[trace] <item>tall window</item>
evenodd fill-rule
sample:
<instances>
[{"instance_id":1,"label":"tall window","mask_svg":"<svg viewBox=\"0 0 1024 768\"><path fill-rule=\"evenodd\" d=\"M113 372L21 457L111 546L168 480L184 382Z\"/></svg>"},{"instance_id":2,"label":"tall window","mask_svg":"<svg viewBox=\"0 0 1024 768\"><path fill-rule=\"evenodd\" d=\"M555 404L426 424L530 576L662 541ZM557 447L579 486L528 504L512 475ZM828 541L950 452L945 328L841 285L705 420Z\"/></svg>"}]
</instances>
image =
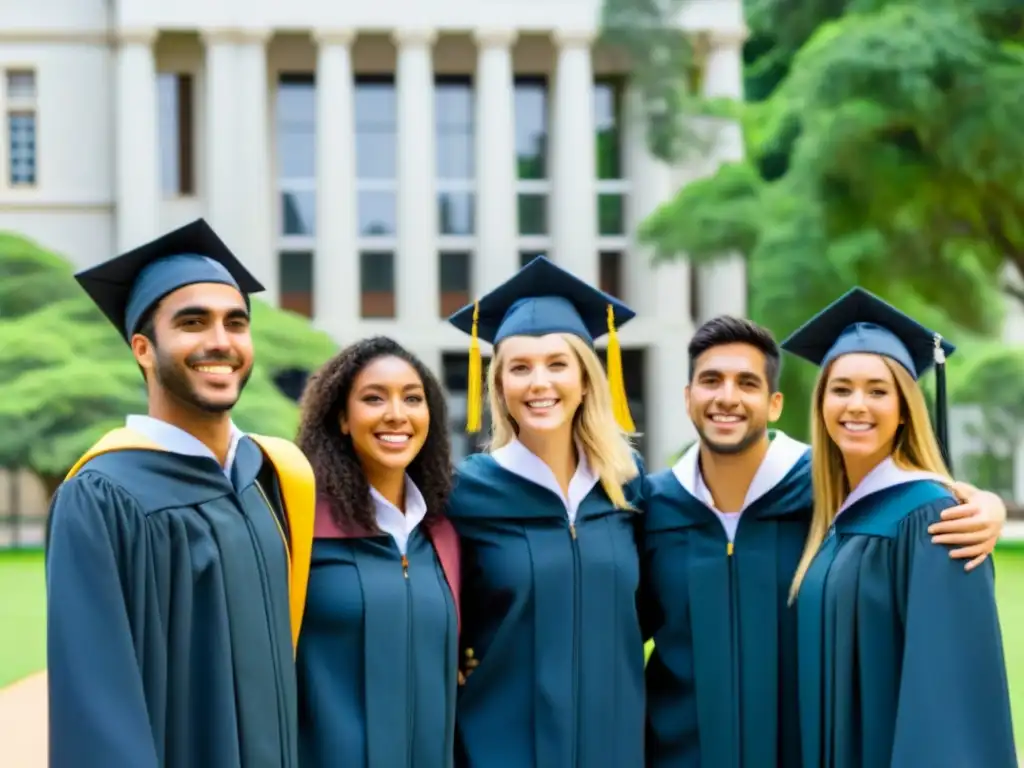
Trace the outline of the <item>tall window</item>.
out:
<instances>
[{"instance_id":1,"label":"tall window","mask_svg":"<svg viewBox=\"0 0 1024 768\"><path fill-rule=\"evenodd\" d=\"M191 73L159 73L158 78L158 108L161 185L164 197L169 198L194 195L196 191L195 184L195 156L194 79Z\"/></svg>"},{"instance_id":2,"label":"tall window","mask_svg":"<svg viewBox=\"0 0 1024 768\"><path fill-rule=\"evenodd\" d=\"M312 74L282 74L279 79L275 105L279 239L278 265L281 307L311 317L315 309L313 302L313 285L315 264L316 200L315 143L316 135L315 112L315 82Z\"/></svg>"},{"instance_id":3,"label":"tall window","mask_svg":"<svg viewBox=\"0 0 1024 768\"><path fill-rule=\"evenodd\" d=\"M490 432L490 421L487 408L483 409L481 429L478 433L466 433L468 378L468 353L443 353L442 358L442 368L443 384L447 398L450 437L452 442L452 459L456 462L468 455L482 450ZM484 356L481 375L485 377L490 357Z\"/></svg>"},{"instance_id":4,"label":"tall window","mask_svg":"<svg viewBox=\"0 0 1024 768\"><path fill-rule=\"evenodd\" d=\"M517 170L517 196L519 247L521 253L531 253L548 252L551 244L548 217L548 202L551 189L548 164L549 118L549 91L547 81L543 78L517 78L515 82L515 131Z\"/></svg>"},{"instance_id":5,"label":"tall window","mask_svg":"<svg viewBox=\"0 0 1024 768\"><path fill-rule=\"evenodd\" d=\"M599 274L601 290L623 299L622 262L628 247L625 217L626 205L629 183L623 171L623 138L622 121L623 83L619 80L598 80L594 87L595 131L597 183Z\"/></svg>"},{"instance_id":6,"label":"tall window","mask_svg":"<svg viewBox=\"0 0 1024 768\"><path fill-rule=\"evenodd\" d=\"M359 77L355 87L355 121L356 129L358 245L360 257L361 315L366 318L395 318L395 261L397 220L397 110L394 80L390 77Z\"/></svg>"},{"instance_id":7,"label":"tall window","mask_svg":"<svg viewBox=\"0 0 1024 768\"><path fill-rule=\"evenodd\" d=\"M12 187L31 187L37 183L38 163L37 134L37 88L35 72L28 70L6 70L5 75L5 99L7 144L6 149L7 162L6 175L8 185Z\"/></svg>"},{"instance_id":8,"label":"tall window","mask_svg":"<svg viewBox=\"0 0 1024 768\"><path fill-rule=\"evenodd\" d=\"M468 302L471 291L472 255L475 243L474 198L475 187L474 138L474 93L471 78L438 77L435 82L435 116L438 228L440 253L438 261L439 267L440 311L442 316L448 316Z\"/></svg>"},{"instance_id":9,"label":"tall window","mask_svg":"<svg viewBox=\"0 0 1024 768\"><path fill-rule=\"evenodd\" d=\"M634 447L649 461L653 458L647 455L646 422L645 399L646 385L646 350L640 349L622 349L622 362L626 395L630 411L636 430L641 435L634 439ZM607 351L606 347L599 347L597 351L603 365L607 366ZM658 457L662 460L666 457Z\"/></svg>"}]
</instances>

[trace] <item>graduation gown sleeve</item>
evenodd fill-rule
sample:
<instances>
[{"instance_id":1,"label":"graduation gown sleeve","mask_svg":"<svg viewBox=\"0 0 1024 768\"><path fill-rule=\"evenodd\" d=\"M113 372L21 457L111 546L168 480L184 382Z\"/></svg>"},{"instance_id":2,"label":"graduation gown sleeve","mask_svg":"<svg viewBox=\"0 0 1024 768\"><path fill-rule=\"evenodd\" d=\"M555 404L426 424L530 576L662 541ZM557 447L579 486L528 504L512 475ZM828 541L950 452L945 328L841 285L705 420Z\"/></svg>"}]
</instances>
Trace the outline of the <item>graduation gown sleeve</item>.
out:
<instances>
[{"instance_id":1,"label":"graduation gown sleeve","mask_svg":"<svg viewBox=\"0 0 1024 768\"><path fill-rule=\"evenodd\" d=\"M62 595L58 611L55 601L48 601L48 642L49 728L61 737L50 741L50 768L81 766L83 755L89 755L89 765L128 765L139 768L159 766L153 738L117 557L123 542L142 517L133 499L100 476L88 475L71 479L60 490L51 509L50 535L46 566L48 592Z\"/></svg>"},{"instance_id":2,"label":"graduation gown sleeve","mask_svg":"<svg viewBox=\"0 0 1024 768\"><path fill-rule=\"evenodd\" d=\"M946 548L933 545L927 527L939 521L942 509L955 503L951 501L938 505L931 505L908 517L900 531L895 556L895 574L905 632L891 764L892 768L915 768L919 766L985 766L989 768L1015 768L1016 764L1003 648L994 591L994 568L991 558L970 573L965 572L960 561L950 559Z\"/></svg>"}]
</instances>

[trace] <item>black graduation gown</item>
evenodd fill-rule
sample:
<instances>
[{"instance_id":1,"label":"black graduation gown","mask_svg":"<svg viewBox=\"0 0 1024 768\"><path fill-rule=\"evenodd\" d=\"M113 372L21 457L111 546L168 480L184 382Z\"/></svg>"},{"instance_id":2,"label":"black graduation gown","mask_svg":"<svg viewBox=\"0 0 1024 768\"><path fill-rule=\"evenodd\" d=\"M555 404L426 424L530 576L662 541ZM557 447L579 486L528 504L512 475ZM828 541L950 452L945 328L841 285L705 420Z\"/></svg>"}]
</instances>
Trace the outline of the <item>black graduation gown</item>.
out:
<instances>
[{"instance_id":1,"label":"black graduation gown","mask_svg":"<svg viewBox=\"0 0 1024 768\"><path fill-rule=\"evenodd\" d=\"M840 513L806 575L798 598L801 726L805 766L816 768L1017 768L1010 717L1007 680L994 592L994 571L991 559L970 573L964 571L962 562L950 559L947 548L933 545L926 528L938 521L943 510L959 503L946 488L933 480L912 480L865 496Z\"/></svg>"},{"instance_id":2,"label":"black graduation gown","mask_svg":"<svg viewBox=\"0 0 1024 768\"><path fill-rule=\"evenodd\" d=\"M119 450L94 457L60 488L52 506L47 556L50 767L57 768L289 768L297 765L297 706L290 613L287 525L268 505L265 493L281 508L280 490L273 470L254 441L246 437L239 442L230 481L215 460L154 450Z\"/></svg>"},{"instance_id":3,"label":"black graduation gown","mask_svg":"<svg viewBox=\"0 0 1024 768\"><path fill-rule=\"evenodd\" d=\"M468 768L634 768L643 762L643 649L636 604L640 571L636 537L639 512L616 509L598 483L580 505L574 527L570 525L562 502L554 492L501 467L493 457L477 453L461 463L447 513L460 536L462 551L462 645L473 648L480 663L459 691L456 719L456 765ZM639 504L640 477L626 488L626 499Z\"/></svg>"},{"instance_id":4,"label":"black graduation gown","mask_svg":"<svg viewBox=\"0 0 1024 768\"><path fill-rule=\"evenodd\" d=\"M712 510L685 489L670 469L648 476L645 486L646 505L642 566L641 614L646 637L654 636L655 645L646 669L647 699L646 765L666 768L800 768L795 611L787 607L788 593L807 535L812 503L809 453L798 459L783 479L742 513L732 547L721 523Z\"/></svg>"}]
</instances>

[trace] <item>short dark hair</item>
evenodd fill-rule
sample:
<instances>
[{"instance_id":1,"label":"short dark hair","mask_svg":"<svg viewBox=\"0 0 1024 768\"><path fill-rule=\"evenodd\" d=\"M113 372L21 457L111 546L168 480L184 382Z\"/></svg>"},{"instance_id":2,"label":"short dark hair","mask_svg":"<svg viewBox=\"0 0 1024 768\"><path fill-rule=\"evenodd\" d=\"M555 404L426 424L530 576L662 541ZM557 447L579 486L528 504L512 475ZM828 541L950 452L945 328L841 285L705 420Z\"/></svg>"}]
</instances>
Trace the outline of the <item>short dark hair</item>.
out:
<instances>
[{"instance_id":1,"label":"short dark hair","mask_svg":"<svg viewBox=\"0 0 1024 768\"><path fill-rule=\"evenodd\" d=\"M724 315L708 320L696 330L688 346L689 362L689 378L692 383L698 358L709 349L724 345L737 343L750 345L763 353L766 361L765 372L771 394L778 391L781 366L781 351L772 333L766 328L744 318Z\"/></svg>"}]
</instances>

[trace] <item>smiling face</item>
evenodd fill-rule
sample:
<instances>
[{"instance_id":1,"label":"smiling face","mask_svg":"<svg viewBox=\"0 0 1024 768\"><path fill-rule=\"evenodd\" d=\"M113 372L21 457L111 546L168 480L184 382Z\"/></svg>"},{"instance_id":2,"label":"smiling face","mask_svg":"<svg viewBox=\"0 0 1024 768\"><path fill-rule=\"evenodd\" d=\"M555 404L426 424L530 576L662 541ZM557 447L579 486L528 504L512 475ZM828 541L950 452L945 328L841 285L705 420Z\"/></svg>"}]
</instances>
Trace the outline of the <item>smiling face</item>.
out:
<instances>
[{"instance_id":1,"label":"smiling face","mask_svg":"<svg viewBox=\"0 0 1024 768\"><path fill-rule=\"evenodd\" d=\"M768 423L777 419L781 413L783 401L781 392L771 392L767 376L766 355L751 344L729 343L708 348L695 362L692 380L686 389L686 402L689 415L705 447L714 453L729 454L742 453L764 437Z\"/></svg>"},{"instance_id":2,"label":"smiling face","mask_svg":"<svg viewBox=\"0 0 1024 768\"><path fill-rule=\"evenodd\" d=\"M501 342L499 379L504 402L510 416L522 432L549 434L563 430L571 430L574 418L585 393L582 366L570 345L559 333L536 337L509 337Z\"/></svg>"},{"instance_id":3,"label":"smiling face","mask_svg":"<svg viewBox=\"0 0 1024 768\"><path fill-rule=\"evenodd\" d=\"M372 478L382 472L404 472L421 450L429 432L430 411L428 407L423 382L412 365L398 357L388 355L375 358L365 365L354 378L340 421L341 432L350 436L355 451L368 477Z\"/></svg>"},{"instance_id":4,"label":"smiling face","mask_svg":"<svg viewBox=\"0 0 1024 768\"><path fill-rule=\"evenodd\" d=\"M153 340L139 333L131 338L132 349L150 384L151 396L190 410L211 414L225 413L235 405L252 372L253 351L248 310L241 294L231 286L219 284L194 284L174 291L159 303L152 317Z\"/></svg>"},{"instance_id":5,"label":"smiling face","mask_svg":"<svg viewBox=\"0 0 1024 768\"><path fill-rule=\"evenodd\" d=\"M858 353L840 356L831 365L822 396L821 414L828 435L840 450L848 466L851 462L872 467L892 453L895 437L904 417L901 398L893 373L885 359L879 355Z\"/></svg>"}]
</instances>

